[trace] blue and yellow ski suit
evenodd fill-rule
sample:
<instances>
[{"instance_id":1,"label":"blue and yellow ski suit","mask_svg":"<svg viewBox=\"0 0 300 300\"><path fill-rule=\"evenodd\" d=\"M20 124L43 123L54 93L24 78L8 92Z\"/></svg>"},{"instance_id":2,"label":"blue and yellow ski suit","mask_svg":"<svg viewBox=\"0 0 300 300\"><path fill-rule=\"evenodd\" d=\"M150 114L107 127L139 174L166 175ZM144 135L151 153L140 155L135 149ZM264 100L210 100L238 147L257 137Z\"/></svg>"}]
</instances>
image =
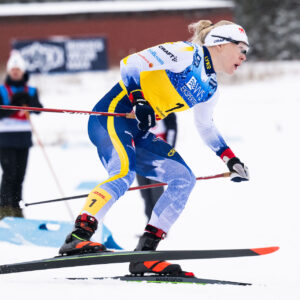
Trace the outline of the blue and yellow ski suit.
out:
<instances>
[{"instance_id":1,"label":"blue and yellow ski suit","mask_svg":"<svg viewBox=\"0 0 300 300\"><path fill-rule=\"evenodd\" d=\"M195 106L196 125L202 138L217 155L221 155L228 147L214 125L212 117L213 108L217 100L217 80L208 49L188 42L175 42L162 44L128 56L121 61L121 72L122 80L113 87L94 107L94 111L121 113L131 113L133 108L129 96L132 91L141 90L144 96L155 112L157 119L162 119L172 112L179 112ZM178 153L168 144L151 133L139 130L137 120L118 117L91 116L89 120L88 129L90 139L97 148L100 159L109 174L109 178L98 185L90 192L82 212L95 216L98 220L102 219L113 203L127 191L134 179L136 173L148 178L168 184L167 188L158 201L154 208L149 224L167 232L183 210L190 194L195 184L195 176Z\"/></svg>"}]
</instances>

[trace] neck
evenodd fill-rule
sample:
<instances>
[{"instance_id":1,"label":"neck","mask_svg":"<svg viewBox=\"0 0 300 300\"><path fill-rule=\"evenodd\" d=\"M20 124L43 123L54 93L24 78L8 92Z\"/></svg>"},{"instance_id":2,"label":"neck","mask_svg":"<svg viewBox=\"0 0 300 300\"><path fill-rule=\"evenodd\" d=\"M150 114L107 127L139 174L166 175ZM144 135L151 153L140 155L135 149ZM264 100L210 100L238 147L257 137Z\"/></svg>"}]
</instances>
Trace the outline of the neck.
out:
<instances>
[{"instance_id":1,"label":"neck","mask_svg":"<svg viewBox=\"0 0 300 300\"><path fill-rule=\"evenodd\" d=\"M223 71L222 62L219 58L219 56L217 52L217 50L215 46L211 46L213 47L206 47L208 50L210 54L214 69L216 73L222 72Z\"/></svg>"},{"instance_id":2,"label":"neck","mask_svg":"<svg viewBox=\"0 0 300 300\"><path fill-rule=\"evenodd\" d=\"M28 73L25 73L22 79L18 80L13 80L8 74L5 80L5 82L7 85L18 86L22 86L26 85L26 84L28 80Z\"/></svg>"}]
</instances>

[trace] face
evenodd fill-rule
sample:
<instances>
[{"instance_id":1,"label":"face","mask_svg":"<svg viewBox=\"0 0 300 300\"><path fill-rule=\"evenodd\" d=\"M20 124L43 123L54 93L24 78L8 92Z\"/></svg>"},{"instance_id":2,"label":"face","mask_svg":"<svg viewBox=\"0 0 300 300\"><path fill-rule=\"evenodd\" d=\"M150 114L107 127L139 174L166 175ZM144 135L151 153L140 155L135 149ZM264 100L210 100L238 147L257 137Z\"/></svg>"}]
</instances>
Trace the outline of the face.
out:
<instances>
[{"instance_id":1,"label":"face","mask_svg":"<svg viewBox=\"0 0 300 300\"><path fill-rule=\"evenodd\" d=\"M10 69L8 73L11 79L15 81L17 81L22 80L24 73L21 69L17 68L14 68Z\"/></svg>"},{"instance_id":2,"label":"face","mask_svg":"<svg viewBox=\"0 0 300 300\"><path fill-rule=\"evenodd\" d=\"M241 65L246 59L246 54L248 50L249 47L245 44L241 42L237 43L239 44L232 43L222 44L224 45L219 45L220 55L221 55L220 60L221 58L223 70L222 71L229 75L232 75Z\"/></svg>"}]
</instances>

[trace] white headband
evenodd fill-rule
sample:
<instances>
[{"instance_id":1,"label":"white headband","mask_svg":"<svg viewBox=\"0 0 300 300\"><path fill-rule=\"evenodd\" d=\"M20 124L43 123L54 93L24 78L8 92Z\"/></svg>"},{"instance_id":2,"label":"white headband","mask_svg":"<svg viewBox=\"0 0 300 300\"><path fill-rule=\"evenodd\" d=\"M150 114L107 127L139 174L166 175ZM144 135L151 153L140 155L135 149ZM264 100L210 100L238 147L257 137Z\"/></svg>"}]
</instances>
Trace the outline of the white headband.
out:
<instances>
[{"instance_id":1,"label":"white headband","mask_svg":"<svg viewBox=\"0 0 300 300\"><path fill-rule=\"evenodd\" d=\"M228 25L224 25L213 28L208 34L205 39L204 47L205 46L213 46L228 43L232 42L229 40L243 42L247 45L249 45L247 36L245 31L240 25L234 24L230 24Z\"/></svg>"}]
</instances>

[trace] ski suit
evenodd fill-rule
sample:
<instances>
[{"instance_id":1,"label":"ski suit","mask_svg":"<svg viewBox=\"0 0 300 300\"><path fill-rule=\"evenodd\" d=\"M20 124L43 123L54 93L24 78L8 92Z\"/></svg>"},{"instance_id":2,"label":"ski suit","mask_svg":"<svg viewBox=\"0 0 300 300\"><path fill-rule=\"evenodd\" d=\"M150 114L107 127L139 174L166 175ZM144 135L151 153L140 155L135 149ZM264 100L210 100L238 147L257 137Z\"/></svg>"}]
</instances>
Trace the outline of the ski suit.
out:
<instances>
[{"instance_id":1,"label":"ski suit","mask_svg":"<svg viewBox=\"0 0 300 300\"><path fill-rule=\"evenodd\" d=\"M122 80L113 87L94 107L94 111L125 113L130 113L133 107L129 97L130 93L136 90L141 90L144 96L155 112L157 120L165 118L169 114L173 112L177 113L195 106L196 125L202 138L213 151L220 156L228 147L214 125L212 117L213 108L217 100L217 80L209 52L206 48L187 42L165 43L128 56L121 61L121 74ZM195 184L195 176L178 153L171 146L148 131L147 132L139 130L137 120L118 117L93 116L89 118L88 130L90 139L97 148L100 159L109 174L109 178L95 187L90 193L81 213L86 213L101 219L116 200L126 192L132 183L136 174L158 181L168 183L167 188L155 205L149 223L167 233L182 211Z\"/></svg>"},{"instance_id":2,"label":"ski suit","mask_svg":"<svg viewBox=\"0 0 300 300\"><path fill-rule=\"evenodd\" d=\"M177 134L177 125L176 116L173 112L165 118L157 122L155 127L151 128L149 131L153 133L157 137L161 138L174 148L175 146ZM140 192L145 204L145 213L148 221L150 220L153 209L156 203L163 193L164 189L163 185L155 188L141 189ZM155 184L158 182L147 178L146 178L137 174L136 178L138 183L140 186L147 185Z\"/></svg>"}]
</instances>

